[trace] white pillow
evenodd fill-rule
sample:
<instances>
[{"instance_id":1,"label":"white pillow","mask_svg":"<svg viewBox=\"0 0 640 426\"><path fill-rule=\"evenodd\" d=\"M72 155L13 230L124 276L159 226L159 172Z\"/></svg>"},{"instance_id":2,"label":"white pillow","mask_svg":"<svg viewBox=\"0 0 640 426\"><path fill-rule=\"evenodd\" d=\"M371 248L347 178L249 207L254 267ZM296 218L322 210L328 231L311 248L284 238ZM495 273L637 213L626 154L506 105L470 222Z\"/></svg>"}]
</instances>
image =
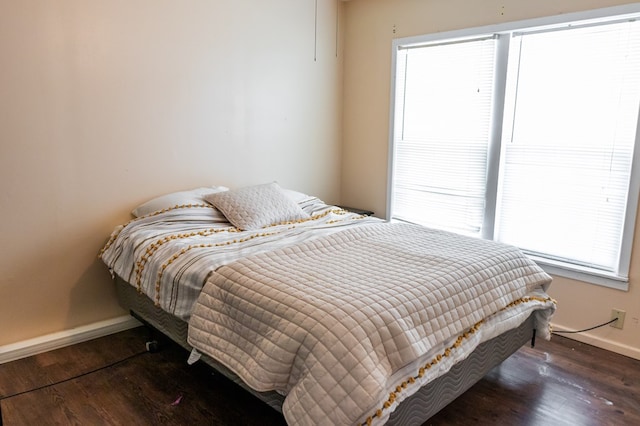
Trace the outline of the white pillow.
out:
<instances>
[{"instance_id":1,"label":"white pillow","mask_svg":"<svg viewBox=\"0 0 640 426\"><path fill-rule=\"evenodd\" d=\"M242 230L255 230L269 225L309 218L309 215L302 210L295 201L284 192L276 182L272 183L246 187L234 190L206 195L204 198L222 212L230 223Z\"/></svg>"},{"instance_id":2,"label":"white pillow","mask_svg":"<svg viewBox=\"0 0 640 426\"><path fill-rule=\"evenodd\" d=\"M283 188L281 188L284 193L295 202L299 204L305 201L307 201L316 198L316 197L300 192L294 190Z\"/></svg>"},{"instance_id":3,"label":"white pillow","mask_svg":"<svg viewBox=\"0 0 640 426\"><path fill-rule=\"evenodd\" d=\"M197 204L207 204L203 197L206 195L229 190L228 188L221 186L217 186L213 187L201 187L190 190L174 192L154 198L136 207L131 213L136 217L146 216L151 213L180 205Z\"/></svg>"}]
</instances>

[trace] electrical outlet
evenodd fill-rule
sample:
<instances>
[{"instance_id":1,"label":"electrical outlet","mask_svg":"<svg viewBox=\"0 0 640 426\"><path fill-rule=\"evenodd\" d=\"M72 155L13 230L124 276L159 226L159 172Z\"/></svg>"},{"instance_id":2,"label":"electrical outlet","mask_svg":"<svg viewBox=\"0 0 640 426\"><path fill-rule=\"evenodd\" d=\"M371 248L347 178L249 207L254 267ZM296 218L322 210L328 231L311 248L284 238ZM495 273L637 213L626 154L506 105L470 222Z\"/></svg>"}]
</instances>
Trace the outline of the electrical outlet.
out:
<instances>
[{"instance_id":1,"label":"electrical outlet","mask_svg":"<svg viewBox=\"0 0 640 426\"><path fill-rule=\"evenodd\" d=\"M610 326L615 328L622 329L624 324L625 316L626 312L622 310L616 309L612 309L611 316L612 320L617 318L617 321L614 322L610 324Z\"/></svg>"}]
</instances>

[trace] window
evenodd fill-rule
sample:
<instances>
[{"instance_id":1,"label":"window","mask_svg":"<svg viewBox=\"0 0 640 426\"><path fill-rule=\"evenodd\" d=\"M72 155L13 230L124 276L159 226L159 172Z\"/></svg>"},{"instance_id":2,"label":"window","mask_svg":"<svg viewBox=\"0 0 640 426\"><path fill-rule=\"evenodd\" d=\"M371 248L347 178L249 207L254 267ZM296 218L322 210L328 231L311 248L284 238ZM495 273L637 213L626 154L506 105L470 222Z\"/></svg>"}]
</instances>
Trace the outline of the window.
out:
<instances>
[{"instance_id":1,"label":"window","mask_svg":"<svg viewBox=\"0 0 640 426\"><path fill-rule=\"evenodd\" d=\"M570 15L571 22L547 22L533 21L510 24L503 28L487 28L395 41L394 46L395 68L388 214L393 218L516 245L553 273L627 290L628 270L638 196L638 179L633 168L640 107L640 22L631 14L613 17ZM628 10L629 6L593 12L602 16Z\"/></svg>"}]
</instances>

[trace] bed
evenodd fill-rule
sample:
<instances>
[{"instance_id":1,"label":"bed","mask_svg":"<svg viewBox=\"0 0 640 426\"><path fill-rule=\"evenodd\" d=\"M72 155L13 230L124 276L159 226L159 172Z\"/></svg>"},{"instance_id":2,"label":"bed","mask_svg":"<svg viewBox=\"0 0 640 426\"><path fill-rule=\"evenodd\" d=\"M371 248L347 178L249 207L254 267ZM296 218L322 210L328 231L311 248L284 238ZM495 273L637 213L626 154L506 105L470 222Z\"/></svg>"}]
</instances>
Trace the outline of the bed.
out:
<instances>
[{"instance_id":1,"label":"bed","mask_svg":"<svg viewBox=\"0 0 640 426\"><path fill-rule=\"evenodd\" d=\"M391 223L329 205L315 197L283 189L273 183L229 191L222 187L202 188L157 198L134 210L135 219L115 229L100 255L116 280L120 303L134 315L190 350L193 358L207 363L279 411L290 424L421 424L537 334L549 339L549 321L556 303L545 293L552 279L514 247L402 223Z\"/></svg>"}]
</instances>

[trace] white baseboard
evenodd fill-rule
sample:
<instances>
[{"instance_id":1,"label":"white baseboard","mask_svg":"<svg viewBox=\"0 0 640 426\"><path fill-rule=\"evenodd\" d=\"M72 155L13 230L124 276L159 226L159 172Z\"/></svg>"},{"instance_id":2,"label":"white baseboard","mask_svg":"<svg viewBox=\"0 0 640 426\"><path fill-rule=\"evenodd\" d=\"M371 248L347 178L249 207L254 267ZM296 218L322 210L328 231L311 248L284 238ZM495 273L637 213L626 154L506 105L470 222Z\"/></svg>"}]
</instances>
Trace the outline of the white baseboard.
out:
<instances>
[{"instance_id":1,"label":"white baseboard","mask_svg":"<svg viewBox=\"0 0 640 426\"><path fill-rule=\"evenodd\" d=\"M583 333L569 334L563 334L561 336L584 343L613 352L639 360L640 360L640 348L636 348L603 338L595 336L587 332ZM553 329L559 331L566 331L570 329L557 324L553 324Z\"/></svg>"},{"instance_id":2,"label":"white baseboard","mask_svg":"<svg viewBox=\"0 0 640 426\"><path fill-rule=\"evenodd\" d=\"M116 318L102 321L79 327L7 345L0 346L0 364L68 346L130 329L143 325L129 314ZM585 333L564 335L563 336L580 342L588 344L636 359L640 360L640 349L632 347ZM558 324L553 324L553 328L558 331L569 329Z\"/></svg>"},{"instance_id":3,"label":"white baseboard","mask_svg":"<svg viewBox=\"0 0 640 426\"><path fill-rule=\"evenodd\" d=\"M68 346L119 332L136 327L142 324L130 315L125 315L112 319L106 320L75 328L70 329L11 344L0 346L0 364Z\"/></svg>"}]
</instances>

